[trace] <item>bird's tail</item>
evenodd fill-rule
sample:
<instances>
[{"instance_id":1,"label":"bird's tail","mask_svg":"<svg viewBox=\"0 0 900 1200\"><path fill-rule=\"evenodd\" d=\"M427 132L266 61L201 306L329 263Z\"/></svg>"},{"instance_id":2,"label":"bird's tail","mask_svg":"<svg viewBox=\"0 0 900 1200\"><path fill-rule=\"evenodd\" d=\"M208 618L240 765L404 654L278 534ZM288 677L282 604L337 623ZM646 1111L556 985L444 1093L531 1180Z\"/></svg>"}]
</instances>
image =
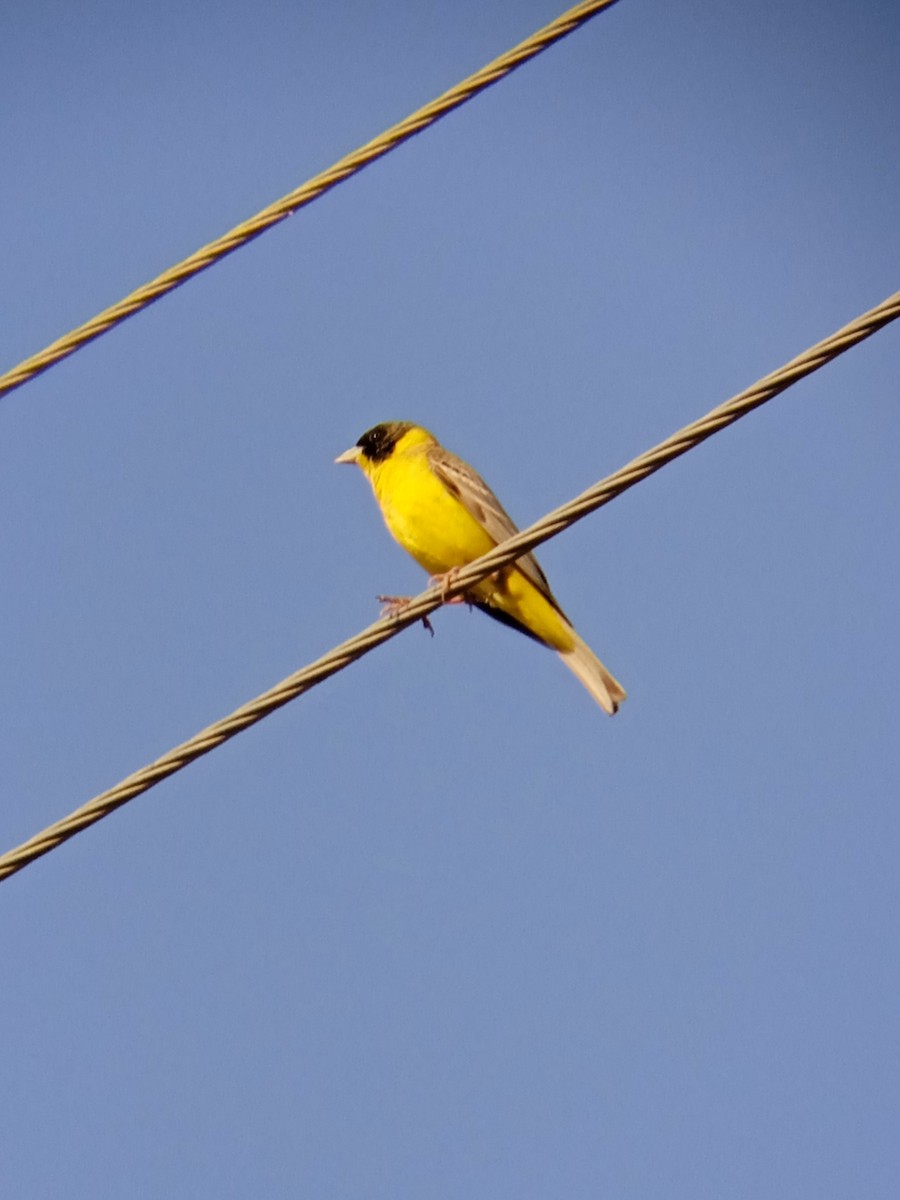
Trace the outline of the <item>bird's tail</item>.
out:
<instances>
[{"instance_id":1,"label":"bird's tail","mask_svg":"<svg viewBox=\"0 0 900 1200\"><path fill-rule=\"evenodd\" d=\"M559 651L559 656L565 664L575 675L596 701L609 715L614 715L627 694L621 685L593 653L588 645L573 631L575 642L573 649L566 651Z\"/></svg>"}]
</instances>

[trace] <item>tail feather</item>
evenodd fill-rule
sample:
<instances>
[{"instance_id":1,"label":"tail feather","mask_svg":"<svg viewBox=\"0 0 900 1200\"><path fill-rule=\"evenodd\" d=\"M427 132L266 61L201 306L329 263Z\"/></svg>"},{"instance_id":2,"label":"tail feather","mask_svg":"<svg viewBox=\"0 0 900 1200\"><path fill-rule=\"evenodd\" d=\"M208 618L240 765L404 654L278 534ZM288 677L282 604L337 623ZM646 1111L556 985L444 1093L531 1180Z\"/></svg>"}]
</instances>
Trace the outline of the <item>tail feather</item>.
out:
<instances>
[{"instance_id":1,"label":"tail feather","mask_svg":"<svg viewBox=\"0 0 900 1200\"><path fill-rule=\"evenodd\" d=\"M565 665L570 669L600 706L610 715L614 715L627 694L621 685L593 653L588 645L576 634L576 641L573 650L559 652L559 656Z\"/></svg>"}]
</instances>

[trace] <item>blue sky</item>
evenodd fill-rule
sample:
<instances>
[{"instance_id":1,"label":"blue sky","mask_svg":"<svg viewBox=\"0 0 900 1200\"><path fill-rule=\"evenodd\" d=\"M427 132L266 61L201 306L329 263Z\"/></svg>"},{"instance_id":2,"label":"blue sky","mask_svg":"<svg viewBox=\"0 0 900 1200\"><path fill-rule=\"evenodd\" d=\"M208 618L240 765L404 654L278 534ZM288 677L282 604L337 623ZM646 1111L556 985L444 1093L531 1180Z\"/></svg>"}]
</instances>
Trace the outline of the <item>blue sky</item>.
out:
<instances>
[{"instance_id":1,"label":"blue sky","mask_svg":"<svg viewBox=\"0 0 900 1200\"><path fill-rule=\"evenodd\" d=\"M899 1172L898 887L897 589L900 330L891 327L544 547L539 556L566 611L631 693L611 722L549 653L465 608L436 614L434 640L416 628L13 878L0 888L6 1042L0 1152L8 1196L656 1197L894 1197ZM425 578L390 540L362 478L331 463L370 424L395 417L421 421L483 473L517 521L528 523L898 289L900 19L894 5L625 0L470 105L100 341L1 401L0 850L11 847L372 621L378 592L418 592ZM119 5L36 2L8 12L0 45L4 305L0 366L9 367L304 180L554 17L548 3Z\"/></svg>"}]
</instances>

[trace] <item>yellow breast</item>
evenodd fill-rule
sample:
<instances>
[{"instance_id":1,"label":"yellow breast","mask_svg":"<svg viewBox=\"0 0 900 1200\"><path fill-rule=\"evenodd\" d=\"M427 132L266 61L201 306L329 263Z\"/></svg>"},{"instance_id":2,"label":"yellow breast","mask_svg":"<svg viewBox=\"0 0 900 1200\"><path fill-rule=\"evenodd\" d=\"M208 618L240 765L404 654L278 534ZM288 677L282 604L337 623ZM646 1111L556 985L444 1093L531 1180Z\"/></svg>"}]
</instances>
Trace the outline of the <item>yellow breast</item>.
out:
<instances>
[{"instance_id":1,"label":"yellow breast","mask_svg":"<svg viewBox=\"0 0 900 1200\"><path fill-rule=\"evenodd\" d=\"M445 487L432 471L426 455L427 446L421 445L394 454L384 462L376 465L371 474L371 482L388 529L401 546L430 574L439 575L469 562L489 550L495 544L481 525Z\"/></svg>"}]
</instances>

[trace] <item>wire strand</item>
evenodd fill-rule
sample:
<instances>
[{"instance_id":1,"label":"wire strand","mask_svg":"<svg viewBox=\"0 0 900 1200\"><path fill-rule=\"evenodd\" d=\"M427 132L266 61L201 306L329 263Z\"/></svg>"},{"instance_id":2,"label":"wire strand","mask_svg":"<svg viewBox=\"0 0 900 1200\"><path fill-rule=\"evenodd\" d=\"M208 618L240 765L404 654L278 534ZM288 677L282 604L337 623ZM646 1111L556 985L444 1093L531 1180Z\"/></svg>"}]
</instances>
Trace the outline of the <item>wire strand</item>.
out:
<instances>
[{"instance_id":1,"label":"wire strand","mask_svg":"<svg viewBox=\"0 0 900 1200\"><path fill-rule=\"evenodd\" d=\"M0 376L0 397L33 378L135 314L272 227L497 82L613 4L617 0L586 0L565 12L531 36L426 105L214 241L206 245L110 307Z\"/></svg>"},{"instance_id":2,"label":"wire strand","mask_svg":"<svg viewBox=\"0 0 900 1200\"><path fill-rule=\"evenodd\" d=\"M73 836L332 675L438 608L448 598L463 594L481 579L552 537L775 396L900 316L900 291L876 307L675 434L462 569L445 593L433 587L412 600L401 616L382 619L224 718L101 794L66 817L0 857L0 882Z\"/></svg>"}]
</instances>

